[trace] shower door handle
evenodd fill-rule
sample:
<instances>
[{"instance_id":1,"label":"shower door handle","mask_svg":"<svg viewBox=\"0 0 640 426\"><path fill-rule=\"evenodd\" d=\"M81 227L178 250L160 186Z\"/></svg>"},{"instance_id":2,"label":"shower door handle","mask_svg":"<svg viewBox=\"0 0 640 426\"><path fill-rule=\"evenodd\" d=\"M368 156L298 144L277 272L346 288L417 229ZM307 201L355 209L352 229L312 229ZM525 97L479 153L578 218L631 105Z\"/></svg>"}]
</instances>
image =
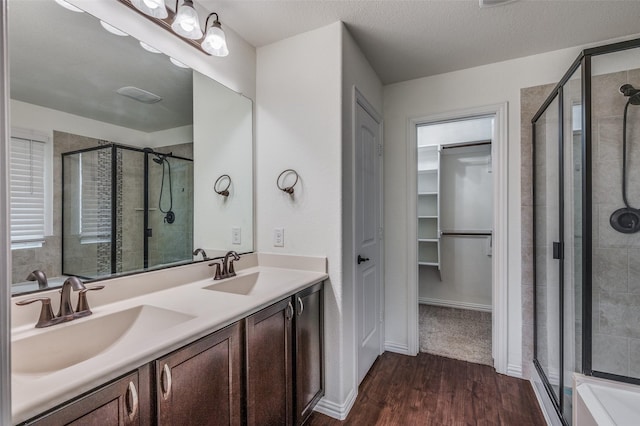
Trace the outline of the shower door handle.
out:
<instances>
[{"instance_id":1,"label":"shower door handle","mask_svg":"<svg viewBox=\"0 0 640 426\"><path fill-rule=\"evenodd\" d=\"M553 242L553 259L557 259L560 260L564 258L564 250L563 243L559 242Z\"/></svg>"}]
</instances>

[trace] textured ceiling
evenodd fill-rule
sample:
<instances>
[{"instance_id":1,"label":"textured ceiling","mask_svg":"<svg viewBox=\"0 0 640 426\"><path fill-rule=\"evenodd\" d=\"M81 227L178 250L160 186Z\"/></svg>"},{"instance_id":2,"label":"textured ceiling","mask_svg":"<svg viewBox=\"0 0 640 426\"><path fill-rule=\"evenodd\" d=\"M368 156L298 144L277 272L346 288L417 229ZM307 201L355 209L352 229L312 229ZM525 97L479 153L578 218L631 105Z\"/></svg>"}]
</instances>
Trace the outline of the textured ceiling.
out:
<instances>
[{"instance_id":1,"label":"textured ceiling","mask_svg":"<svg viewBox=\"0 0 640 426\"><path fill-rule=\"evenodd\" d=\"M640 0L615 0L601 1L579 0L521 0L498 7L480 8L477 0L370 1L364 0L321 1L313 0L199 0L207 10L219 12L222 24L229 26L251 44L258 47L341 20L350 31L384 84L392 83L564 48L640 33Z\"/></svg>"},{"instance_id":2,"label":"textured ceiling","mask_svg":"<svg viewBox=\"0 0 640 426\"><path fill-rule=\"evenodd\" d=\"M66 10L50 0L9 0L9 49L11 98L25 102L145 132L153 132L192 124L192 70L175 67L164 54L149 53L141 48L137 41L131 37L120 37L110 34L101 27L97 19L86 13L77 13ZM159 95L164 99L156 104L145 104L119 95L114 91L124 86L134 86Z\"/></svg>"}]
</instances>

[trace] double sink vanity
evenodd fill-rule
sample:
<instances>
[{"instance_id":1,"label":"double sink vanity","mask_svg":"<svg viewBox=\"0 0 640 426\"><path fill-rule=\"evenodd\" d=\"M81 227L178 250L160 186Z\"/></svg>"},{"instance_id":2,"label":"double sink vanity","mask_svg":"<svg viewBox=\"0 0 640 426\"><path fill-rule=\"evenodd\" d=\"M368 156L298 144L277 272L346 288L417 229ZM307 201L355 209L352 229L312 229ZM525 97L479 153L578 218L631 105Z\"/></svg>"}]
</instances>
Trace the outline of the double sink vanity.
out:
<instances>
[{"instance_id":1,"label":"double sink vanity","mask_svg":"<svg viewBox=\"0 0 640 426\"><path fill-rule=\"evenodd\" d=\"M323 318L323 281L327 278L325 258L249 253L236 263L237 276L215 282L208 261L104 281L104 288L90 294L92 315L44 328L34 328L41 308L36 304L16 307L15 302L28 299L29 295L15 297L12 313L12 374L13 424L79 424L302 424L323 394L322 336ZM57 304L59 291L39 292L38 297L49 297Z\"/></svg>"}]
</instances>

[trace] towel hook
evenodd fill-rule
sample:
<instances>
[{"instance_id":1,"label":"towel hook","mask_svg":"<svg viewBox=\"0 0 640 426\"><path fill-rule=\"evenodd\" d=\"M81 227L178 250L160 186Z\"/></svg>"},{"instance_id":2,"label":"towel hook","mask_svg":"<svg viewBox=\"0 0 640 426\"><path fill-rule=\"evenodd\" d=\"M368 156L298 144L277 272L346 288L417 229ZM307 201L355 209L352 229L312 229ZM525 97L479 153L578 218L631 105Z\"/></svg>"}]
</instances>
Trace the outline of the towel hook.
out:
<instances>
[{"instance_id":1,"label":"towel hook","mask_svg":"<svg viewBox=\"0 0 640 426\"><path fill-rule=\"evenodd\" d=\"M228 197L230 193L229 192L229 188L231 184L231 179L229 175L227 174L223 174L215 181L214 186L214 191L218 194L223 196L224 197ZM219 184L224 181L225 177L227 180L227 186L222 189L219 188Z\"/></svg>"},{"instance_id":2,"label":"towel hook","mask_svg":"<svg viewBox=\"0 0 640 426\"><path fill-rule=\"evenodd\" d=\"M277 179L277 187L284 192L290 195L293 195L295 186L299 180L299 176L297 172L293 169L287 169L280 173ZM289 174L295 174L295 180L292 185L284 187L284 180L283 176L285 177Z\"/></svg>"}]
</instances>

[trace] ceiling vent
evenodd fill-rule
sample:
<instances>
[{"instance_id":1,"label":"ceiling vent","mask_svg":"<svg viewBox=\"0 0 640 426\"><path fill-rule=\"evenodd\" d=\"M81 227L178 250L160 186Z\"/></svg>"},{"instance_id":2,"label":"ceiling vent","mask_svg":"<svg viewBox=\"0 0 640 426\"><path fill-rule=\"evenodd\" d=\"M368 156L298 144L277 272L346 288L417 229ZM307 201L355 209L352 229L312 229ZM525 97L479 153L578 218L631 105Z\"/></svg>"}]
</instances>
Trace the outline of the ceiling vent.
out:
<instances>
[{"instance_id":1,"label":"ceiling vent","mask_svg":"<svg viewBox=\"0 0 640 426\"><path fill-rule=\"evenodd\" d=\"M121 88L116 91L119 94L130 98L143 103L148 104L158 103L163 98L155 94L136 87L131 86L127 86Z\"/></svg>"}]
</instances>

